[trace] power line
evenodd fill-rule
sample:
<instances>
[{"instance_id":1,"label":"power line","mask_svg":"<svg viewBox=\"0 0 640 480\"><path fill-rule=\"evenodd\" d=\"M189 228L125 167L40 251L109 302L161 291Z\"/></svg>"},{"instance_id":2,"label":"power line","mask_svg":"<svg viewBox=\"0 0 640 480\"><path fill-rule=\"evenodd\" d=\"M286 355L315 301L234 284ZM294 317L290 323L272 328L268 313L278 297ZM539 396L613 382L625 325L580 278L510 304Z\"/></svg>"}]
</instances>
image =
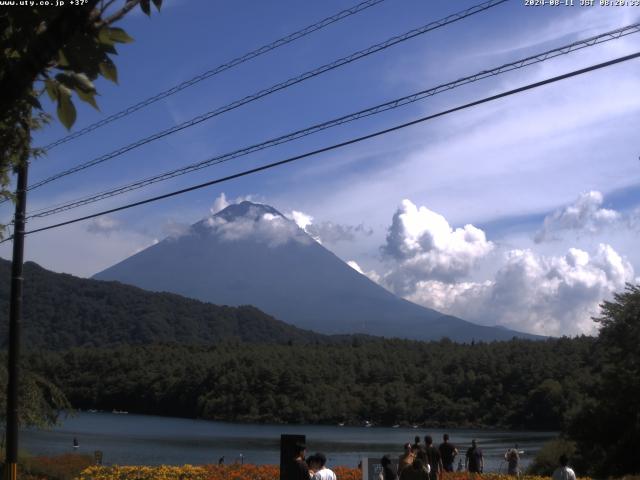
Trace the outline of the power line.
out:
<instances>
[{"instance_id":1,"label":"power line","mask_svg":"<svg viewBox=\"0 0 640 480\"><path fill-rule=\"evenodd\" d=\"M282 160L196 185L186 188L96 213L25 232L25 235L36 233L64 226L100 216L124 210L179 195L273 168L306 158L337 149L396 131L459 111L553 83L604 68L640 57L640 51L636 53L621 57L537 82L504 92L420 118L363 136L355 138ZM0 243L10 240L11 236Z\"/></svg>"},{"instance_id":2,"label":"power line","mask_svg":"<svg viewBox=\"0 0 640 480\"><path fill-rule=\"evenodd\" d=\"M334 127L400 107L455 88L489 77L542 62L555 57L568 54L574 51L615 39L634 33L640 32L640 22L553 49L468 76L424 90L347 115L321 123L247 147L210 158L206 160L169 171L109 190L71 201L29 212L27 218L44 217L89 204L195 171L301 138Z\"/></svg>"},{"instance_id":3,"label":"power line","mask_svg":"<svg viewBox=\"0 0 640 480\"><path fill-rule=\"evenodd\" d=\"M311 34L345 18L358 13L378 4L386 0L367 0L347 9L339 12L320 21L274 41L216 67L137 103L125 109L87 126L78 131L63 137L43 147L47 151L95 130L112 122L127 116L158 101L175 94L200 82L287 44Z\"/></svg>"},{"instance_id":4,"label":"power line","mask_svg":"<svg viewBox=\"0 0 640 480\"><path fill-rule=\"evenodd\" d=\"M249 103L299 83L388 48L418 36L497 6L510 0L490 0L474 6L400 35L393 37L382 42L296 76L221 107L200 115L182 123L161 131L72 168L58 173L29 186L29 191L58 179L78 172L104 162L159 139L193 126Z\"/></svg>"}]
</instances>

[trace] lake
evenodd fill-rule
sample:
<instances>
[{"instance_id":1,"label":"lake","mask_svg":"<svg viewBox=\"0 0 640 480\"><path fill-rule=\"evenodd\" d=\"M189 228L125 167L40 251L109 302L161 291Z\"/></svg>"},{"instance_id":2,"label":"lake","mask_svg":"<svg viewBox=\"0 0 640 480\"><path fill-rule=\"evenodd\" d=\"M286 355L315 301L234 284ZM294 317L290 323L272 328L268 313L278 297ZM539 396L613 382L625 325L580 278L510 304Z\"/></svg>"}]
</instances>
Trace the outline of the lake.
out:
<instances>
[{"instance_id":1,"label":"lake","mask_svg":"<svg viewBox=\"0 0 640 480\"><path fill-rule=\"evenodd\" d=\"M80 412L76 416L61 419L61 424L50 430L24 429L20 436L20 448L34 454L52 455L74 451L72 446L74 437L79 441L78 453L92 453L97 450L102 450L104 464L149 465L168 464L175 465L216 463L221 456L225 456L225 463L241 462L259 464L279 464L279 440L281 434L306 434L309 455L319 450L326 453L329 465L341 465L355 467L362 457L380 457L384 454L399 455L405 442L413 441L415 435L431 434L436 444L441 441L443 430L406 428L303 425L272 425L240 424L144 415ZM457 445L463 459L472 438L476 438L485 455L485 471L505 471L504 452L517 443L523 452L522 465L528 464L544 442L556 436L553 432L500 431L492 430L448 429L452 442Z\"/></svg>"}]
</instances>

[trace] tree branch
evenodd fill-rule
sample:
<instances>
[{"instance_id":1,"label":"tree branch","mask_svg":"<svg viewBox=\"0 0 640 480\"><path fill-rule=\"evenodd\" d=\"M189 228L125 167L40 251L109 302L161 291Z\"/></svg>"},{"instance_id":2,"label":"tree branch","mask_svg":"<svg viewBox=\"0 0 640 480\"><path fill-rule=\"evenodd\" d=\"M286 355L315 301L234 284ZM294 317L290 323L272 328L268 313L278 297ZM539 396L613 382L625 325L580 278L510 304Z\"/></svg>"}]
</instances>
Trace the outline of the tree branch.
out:
<instances>
[{"instance_id":1,"label":"tree branch","mask_svg":"<svg viewBox=\"0 0 640 480\"><path fill-rule=\"evenodd\" d=\"M123 18L127 13L140 4L140 0L127 0L124 6L118 11L112 15L107 18L96 23L95 26L96 28L100 28L104 26L108 26Z\"/></svg>"}]
</instances>

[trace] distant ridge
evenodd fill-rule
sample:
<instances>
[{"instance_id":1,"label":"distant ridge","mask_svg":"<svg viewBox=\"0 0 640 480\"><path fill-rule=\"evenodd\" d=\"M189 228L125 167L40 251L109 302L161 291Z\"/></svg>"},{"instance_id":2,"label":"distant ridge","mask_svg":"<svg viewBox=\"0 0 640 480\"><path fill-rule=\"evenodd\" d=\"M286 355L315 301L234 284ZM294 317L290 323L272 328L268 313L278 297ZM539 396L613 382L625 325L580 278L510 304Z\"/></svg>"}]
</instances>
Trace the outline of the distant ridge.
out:
<instances>
[{"instance_id":1,"label":"distant ridge","mask_svg":"<svg viewBox=\"0 0 640 480\"><path fill-rule=\"evenodd\" d=\"M166 291L217 304L236 305L250 304L292 325L326 334L363 334L424 340L438 340L444 337L463 342L476 341L508 340L514 337L535 339L539 337L502 328L482 326L420 306L399 298L354 270L271 206L246 201L231 205L220 212L193 225L181 235L170 237L95 275L95 279L119 281L153 291Z\"/></svg>"},{"instance_id":2,"label":"distant ridge","mask_svg":"<svg viewBox=\"0 0 640 480\"><path fill-rule=\"evenodd\" d=\"M218 306L168 293L155 293L115 282L106 282L81 278L49 271L32 262L26 262L24 268L25 277L22 340L24 348L66 349L73 347L100 347L157 343L206 344L233 341L257 343L322 343L338 340L300 329L277 320L252 306L232 307ZM0 259L0 311L5 321L0 321L0 343L6 348L9 302L10 262Z\"/></svg>"}]
</instances>

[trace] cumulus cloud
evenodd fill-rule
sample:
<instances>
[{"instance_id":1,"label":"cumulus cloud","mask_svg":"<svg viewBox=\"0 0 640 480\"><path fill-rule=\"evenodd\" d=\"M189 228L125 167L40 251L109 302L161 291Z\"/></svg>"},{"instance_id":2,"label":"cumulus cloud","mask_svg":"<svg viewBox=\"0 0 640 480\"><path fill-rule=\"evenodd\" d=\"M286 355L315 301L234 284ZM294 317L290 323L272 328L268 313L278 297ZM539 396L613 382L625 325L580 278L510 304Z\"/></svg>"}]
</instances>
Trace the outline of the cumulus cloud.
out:
<instances>
[{"instance_id":1,"label":"cumulus cloud","mask_svg":"<svg viewBox=\"0 0 640 480\"><path fill-rule=\"evenodd\" d=\"M392 264L391 270L385 274L385 281L394 291L404 294L411 293L418 281L437 280L448 282L467 275L478 260L486 256L494 247L492 242L488 241L484 232L469 223L462 228L453 229L443 216L423 206L418 207L406 198L394 215L382 250L383 254Z\"/></svg>"},{"instance_id":2,"label":"cumulus cloud","mask_svg":"<svg viewBox=\"0 0 640 480\"><path fill-rule=\"evenodd\" d=\"M614 210L601 208L603 201L603 196L601 192L597 191L590 191L579 196L579 198L572 204L557 210L545 218L542 228L536 233L534 239L537 244L547 240L557 239L557 235L563 231L571 230L589 233L596 233L601 230L604 226L610 225L620 219L620 214Z\"/></svg>"},{"instance_id":3,"label":"cumulus cloud","mask_svg":"<svg viewBox=\"0 0 640 480\"><path fill-rule=\"evenodd\" d=\"M232 204L240 203L243 201L253 201L253 195L238 196L233 200L229 201L223 191L214 201L214 202L210 208L211 215L215 215L226 208Z\"/></svg>"},{"instance_id":4,"label":"cumulus cloud","mask_svg":"<svg viewBox=\"0 0 640 480\"><path fill-rule=\"evenodd\" d=\"M333 244L344 241L354 241L357 235L369 236L373 234L373 230L364 226L364 224L355 225L349 225L339 224L328 221L324 221L317 224L313 222L314 218L304 212L293 210L288 216L303 230L319 243L326 243Z\"/></svg>"},{"instance_id":5,"label":"cumulus cloud","mask_svg":"<svg viewBox=\"0 0 640 480\"><path fill-rule=\"evenodd\" d=\"M92 220L88 225L86 229L89 233L98 234L109 236L110 234L121 229L122 225L119 221L111 217L107 216L101 216Z\"/></svg>"},{"instance_id":6,"label":"cumulus cloud","mask_svg":"<svg viewBox=\"0 0 640 480\"><path fill-rule=\"evenodd\" d=\"M206 225L223 240L227 241L244 240L248 239L265 243L272 247L280 246L291 241L307 244L311 242L310 238L302 232L294 222L280 215L265 211L261 205L252 205L245 215L228 219L221 216L211 216L206 221Z\"/></svg>"},{"instance_id":7,"label":"cumulus cloud","mask_svg":"<svg viewBox=\"0 0 640 480\"><path fill-rule=\"evenodd\" d=\"M609 245L601 243L593 254L571 247L564 256L541 256L529 250L513 250L506 252L503 264L497 272L494 279L480 283L472 282L449 284L435 280L419 282L414 292L406 297L411 301L477 322L488 325L500 324L514 329L547 335L594 333L596 328L591 317L599 314L599 304L605 299L611 298L614 292L622 290L625 284L634 280L633 267Z\"/></svg>"},{"instance_id":8,"label":"cumulus cloud","mask_svg":"<svg viewBox=\"0 0 640 480\"><path fill-rule=\"evenodd\" d=\"M224 192L222 192L214 201L210 209L210 214L214 215L228 207L230 204L227 200Z\"/></svg>"},{"instance_id":9,"label":"cumulus cloud","mask_svg":"<svg viewBox=\"0 0 640 480\"><path fill-rule=\"evenodd\" d=\"M354 225L349 225L339 224L328 221L309 225L306 230L309 234L320 239L324 242L329 243L333 243L355 241L357 235L370 236L373 234L373 229L364 226L364 224Z\"/></svg>"}]
</instances>

